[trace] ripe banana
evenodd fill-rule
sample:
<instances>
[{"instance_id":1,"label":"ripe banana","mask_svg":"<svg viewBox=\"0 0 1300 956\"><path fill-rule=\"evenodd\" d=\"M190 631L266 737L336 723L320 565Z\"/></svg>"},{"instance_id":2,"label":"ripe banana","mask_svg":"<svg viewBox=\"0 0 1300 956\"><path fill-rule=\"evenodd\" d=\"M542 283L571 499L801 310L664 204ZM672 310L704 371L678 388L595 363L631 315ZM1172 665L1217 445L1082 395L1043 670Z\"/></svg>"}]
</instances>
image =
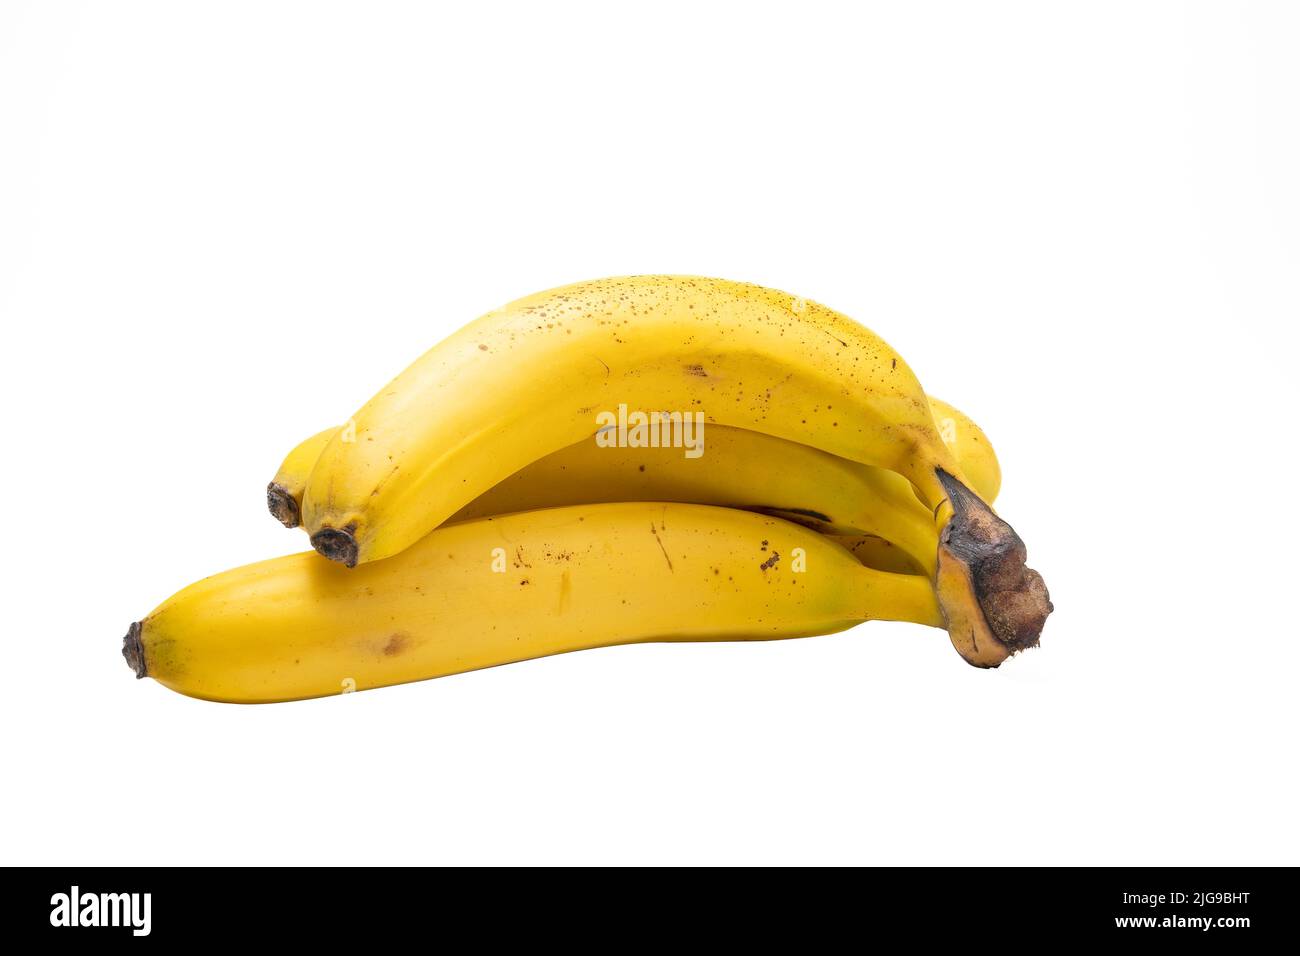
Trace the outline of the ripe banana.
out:
<instances>
[{"instance_id":1,"label":"ripe banana","mask_svg":"<svg viewBox=\"0 0 1300 956\"><path fill-rule=\"evenodd\" d=\"M442 527L391 559L349 571L310 552L256 563L207 578L179 591L143 620L130 626L122 652L139 677L150 676L180 693L213 700L250 703L295 700L430 678L573 650L647 641L763 640L831 633L870 619L902 620L943 627L933 588L926 577L870 570L825 536L772 516L704 505L638 502L575 506L488 518Z\"/></svg>"},{"instance_id":2,"label":"ripe banana","mask_svg":"<svg viewBox=\"0 0 1300 956\"><path fill-rule=\"evenodd\" d=\"M699 459L689 459L673 448L604 448L587 438L536 461L493 487L452 516L453 521L570 504L624 501L670 501L742 508L781 517L822 532L869 535L893 541L927 573L935 572L938 537L930 512L918 502L908 481L893 472L840 458L814 448L746 429L715 425L707 430L707 453Z\"/></svg>"},{"instance_id":3,"label":"ripe banana","mask_svg":"<svg viewBox=\"0 0 1300 956\"><path fill-rule=\"evenodd\" d=\"M828 533L828 538L847 550L861 563L876 570L906 574L926 574L926 569L911 556L889 540L868 534L855 534L851 535Z\"/></svg>"},{"instance_id":4,"label":"ripe banana","mask_svg":"<svg viewBox=\"0 0 1300 956\"><path fill-rule=\"evenodd\" d=\"M288 528L294 528L299 525L301 517L300 505L309 475L324 448L340 429L330 428L317 433L301 442L288 453L266 491L268 508L273 516Z\"/></svg>"},{"instance_id":5,"label":"ripe banana","mask_svg":"<svg viewBox=\"0 0 1300 956\"><path fill-rule=\"evenodd\" d=\"M1001 469L991 442L981 427L963 412L943 400L930 396L929 400L934 418L942 439L956 457L970 484L970 488L990 507L999 495L1001 486Z\"/></svg>"},{"instance_id":6,"label":"ripe banana","mask_svg":"<svg viewBox=\"0 0 1300 956\"><path fill-rule=\"evenodd\" d=\"M994 667L1013 652L1035 644L1051 606L1041 577L1024 566L1024 543L976 495L939 433L920 384L904 360L876 335L834 310L775 290L706 277L642 276L591 281L533 295L479 318L434 347L370 400L349 423L353 441L330 440L312 472L303 499L303 521L318 552L350 566L397 554L497 483L539 458L593 435L599 413L621 408L703 414L705 422L750 429L816 447L827 453L898 472L913 484L940 528L936 582L954 645L972 664Z\"/></svg>"},{"instance_id":7,"label":"ripe banana","mask_svg":"<svg viewBox=\"0 0 1300 956\"><path fill-rule=\"evenodd\" d=\"M590 437L537 460L488 490L451 517L450 521L575 504L623 501L671 501L737 507L777 515L823 532L873 537L898 546L892 554L867 545L855 551L861 559L881 552L891 558L886 570L899 568L898 549L911 558L907 568L934 574L938 540L931 513L917 501L910 484L894 472L830 455L814 448L746 429L717 426L708 429L707 454L693 460L672 447L599 447ZM1000 470L990 442L974 422L946 402L929 399L942 438L961 453L957 457L964 471L981 479L974 490L991 503L998 491ZM292 451L268 489L268 504L277 518L297 514L296 504L314 463L308 452L320 449L330 436L324 432L307 440Z\"/></svg>"}]
</instances>

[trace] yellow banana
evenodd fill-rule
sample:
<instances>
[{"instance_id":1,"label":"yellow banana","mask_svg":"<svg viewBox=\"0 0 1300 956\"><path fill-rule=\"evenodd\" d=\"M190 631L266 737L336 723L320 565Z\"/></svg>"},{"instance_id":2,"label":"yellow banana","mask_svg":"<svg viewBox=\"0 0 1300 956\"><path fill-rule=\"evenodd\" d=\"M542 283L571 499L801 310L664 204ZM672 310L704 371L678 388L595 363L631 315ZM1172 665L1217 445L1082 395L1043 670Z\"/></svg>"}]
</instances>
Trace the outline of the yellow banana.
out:
<instances>
[{"instance_id":1,"label":"yellow banana","mask_svg":"<svg viewBox=\"0 0 1300 956\"><path fill-rule=\"evenodd\" d=\"M571 504L623 501L676 501L736 507L768 513L828 533L882 541L883 547L860 543L853 549L861 560L876 555L889 558L890 569L899 566L898 549L911 558L911 570L935 571L938 537L930 512L918 505L911 485L897 473L834 456L811 447L746 429L714 425L708 432L708 455L690 460L673 448L602 448L589 438L536 461L493 487L451 517L451 521ZM935 420L967 474L978 475L974 490L991 505L1000 488L1000 469L990 441L970 418L946 402L930 398Z\"/></svg>"},{"instance_id":2,"label":"yellow banana","mask_svg":"<svg viewBox=\"0 0 1300 956\"><path fill-rule=\"evenodd\" d=\"M250 703L292 700L408 682L573 650L636 642L777 639L831 633L870 619L904 620L941 628L943 623L931 584L925 577L869 570L828 538L779 518L737 510L690 504L637 502L568 507L487 518L440 528L393 558L349 571L308 552L249 565L204 579L178 592L129 630L122 652L139 677L150 676L180 693L213 700Z\"/></svg>"},{"instance_id":3,"label":"yellow banana","mask_svg":"<svg viewBox=\"0 0 1300 956\"><path fill-rule=\"evenodd\" d=\"M309 479L301 511L314 547L327 557L352 566L396 554L497 483L539 458L593 435L613 409L702 415L704 422L748 428L900 473L913 484L940 528L936 582L954 645L971 664L994 667L1013 652L1035 644L1051 606L1041 576L1024 566L1024 542L969 489L970 482L940 435L921 386L903 359L875 334L825 306L770 289L703 277L643 276L590 281L530 296L478 319L435 346L369 401L349 422L352 441L330 440Z\"/></svg>"},{"instance_id":4,"label":"yellow banana","mask_svg":"<svg viewBox=\"0 0 1300 956\"><path fill-rule=\"evenodd\" d=\"M300 506L310 472L327 444L338 433L339 428L329 428L306 439L293 448L285 458L272 481L267 485L267 505L272 515L289 529L299 526L301 516Z\"/></svg>"},{"instance_id":5,"label":"yellow banana","mask_svg":"<svg viewBox=\"0 0 1300 956\"><path fill-rule=\"evenodd\" d=\"M707 455L690 459L674 447L600 447L591 439L580 441L532 463L485 492L451 517L450 521L574 504L623 501L676 501L736 507L774 514L821 531L883 539L912 558L907 567L934 573L938 538L930 512L918 503L910 484L897 473L830 455L815 448L746 429L716 426L708 430ZM961 453L957 457L965 472L979 477L975 490L991 503L998 491L998 465L991 443L974 422L947 403L930 398L941 436ZM314 463L303 450L324 445L317 434L292 451L268 490L268 502L275 516L297 513L292 496L300 495ZM879 552L868 544L857 549L860 558ZM890 556L889 570L898 566L897 554Z\"/></svg>"},{"instance_id":6,"label":"yellow banana","mask_svg":"<svg viewBox=\"0 0 1300 956\"><path fill-rule=\"evenodd\" d=\"M484 493L452 516L451 521L571 504L624 501L668 501L717 505L768 513L821 531L866 534L891 540L932 574L935 568L938 536L930 512L917 501L908 482L895 473L833 456L814 448L745 429L717 426L708 429L708 452L699 459L689 459L673 448L601 448L588 438L534 462Z\"/></svg>"},{"instance_id":7,"label":"yellow banana","mask_svg":"<svg viewBox=\"0 0 1300 956\"><path fill-rule=\"evenodd\" d=\"M672 448L606 449L595 455L591 440L576 443L524 468L480 496L451 518L451 522L524 510L609 501L681 501L743 508L758 499L749 489L764 488L767 500L800 501L816 507L747 507L772 513L825 533L870 568L897 573L933 573L937 539L927 514L899 496L901 490L911 494L911 486L897 474L831 456L806 446L743 429L716 426L711 430L709 468L681 456ZM977 493L991 505L1000 491L1000 466L989 438L971 418L944 400L928 396L941 437L952 448ZM304 440L289 453L267 489L268 508L288 528L298 525L302 494L320 451L338 429L327 429ZM875 517L878 511L897 506L904 516ZM911 548L900 547L894 540L911 542Z\"/></svg>"},{"instance_id":8,"label":"yellow banana","mask_svg":"<svg viewBox=\"0 0 1300 956\"><path fill-rule=\"evenodd\" d=\"M354 415L352 442L330 441L309 481L303 504L303 523L326 555L352 564L396 554L501 480L543 456L595 434L601 415L624 406L633 411L702 412L707 423L740 426L808 444L833 454L899 471L917 485L928 504L937 508L946 497L933 470L936 466L960 477L960 468L942 441L915 377L904 361L874 334L828 308L772 290L720 280L654 276L600 280L557 289L520 300L469 324L426 353Z\"/></svg>"},{"instance_id":9,"label":"yellow banana","mask_svg":"<svg viewBox=\"0 0 1300 956\"><path fill-rule=\"evenodd\" d=\"M992 505L998 496L1001 486L1001 469L991 442L979 425L967 415L950 404L933 396L929 396L932 412L941 437L956 457L969 481L970 488L988 505Z\"/></svg>"}]
</instances>

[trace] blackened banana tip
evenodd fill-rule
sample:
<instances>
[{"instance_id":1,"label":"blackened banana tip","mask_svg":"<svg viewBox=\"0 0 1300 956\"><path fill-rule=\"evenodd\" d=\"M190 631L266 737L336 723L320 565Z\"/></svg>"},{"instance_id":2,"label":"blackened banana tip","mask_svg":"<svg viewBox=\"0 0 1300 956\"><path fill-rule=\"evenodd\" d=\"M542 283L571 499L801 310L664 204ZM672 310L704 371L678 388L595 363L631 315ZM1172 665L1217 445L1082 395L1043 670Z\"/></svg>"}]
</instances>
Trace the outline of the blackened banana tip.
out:
<instances>
[{"instance_id":1,"label":"blackened banana tip","mask_svg":"<svg viewBox=\"0 0 1300 956\"><path fill-rule=\"evenodd\" d=\"M142 641L142 627L141 622L132 622L123 640L122 655L135 674L138 680L148 676Z\"/></svg>"},{"instance_id":2,"label":"blackened banana tip","mask_svg":"<svg viewBox=\"0 0 1300 956\"><path fill-rule=\"evenodd\" d=\"M284 487L275 482L270 482L266 488L267 506L271 514L287 528L296 528L300 522L300 508L297 502Z\"/></svg>"},{"instance_id":3,"label":"blackened banana tip","mask_svg":"<svg viewBox=\"0 0 1300 956\"><path fill-rule=\"evenodd\" d=\"M352 532L348 529L323 528L311 536L311 543L317 552L329 559L343 564L349 568L356 567L360 550Z\"/></svg>"}]
</instances>

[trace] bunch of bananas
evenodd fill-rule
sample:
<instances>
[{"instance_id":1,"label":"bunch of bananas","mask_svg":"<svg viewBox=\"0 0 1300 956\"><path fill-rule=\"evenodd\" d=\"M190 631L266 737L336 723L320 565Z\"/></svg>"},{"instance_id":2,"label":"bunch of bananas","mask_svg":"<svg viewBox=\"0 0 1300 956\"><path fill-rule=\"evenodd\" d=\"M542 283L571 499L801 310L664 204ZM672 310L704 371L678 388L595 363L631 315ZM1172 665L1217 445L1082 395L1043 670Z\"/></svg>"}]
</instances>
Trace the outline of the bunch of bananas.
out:
<instances>
[{"instance_id":1,"label":"bunch of bananas","mask_svg":"<svg viewBox=\"0 0 1300 956\"><path fill-rule=\"evenodd\" d=\"M316 551L270 560L211 576L182 590L128 630L123 653L134 670L184 694L221 701L263 702L299 699L417 680L578 649L635 642L770 639L832 633L875 618L946 628L957 651L971 664L989 668L1036 642L1052 606L1040 575L1026 567L1023 541L989 508L1001 485L998 462L984 432L958 410L927 395L904 360L871 331L827 307L768 288L705 277L642 276L595 280L532 295L479 318L429 350L341 426L312 436L290 451L267 490L268 508L288 527L304 526Z\"/></svg>"}]
</instances>

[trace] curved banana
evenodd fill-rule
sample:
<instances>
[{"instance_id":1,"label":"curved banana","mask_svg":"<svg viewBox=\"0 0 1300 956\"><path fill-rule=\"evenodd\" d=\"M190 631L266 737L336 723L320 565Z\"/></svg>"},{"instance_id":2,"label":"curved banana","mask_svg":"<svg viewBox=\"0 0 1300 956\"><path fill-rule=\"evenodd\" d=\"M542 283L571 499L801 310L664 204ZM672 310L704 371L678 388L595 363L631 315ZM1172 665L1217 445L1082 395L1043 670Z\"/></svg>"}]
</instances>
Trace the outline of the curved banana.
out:
<instances>
[{"instance_id":1,"label":"curved banana","mask_svg":"<svg viewBox=\"0 0 1300 956\"><path fill-rule=\"evenodd\" d=\"M150 676L180 693L213 700L250 703L292 700L408 682L584 648L650 641L763 640L836 632L873 618L943 626L931 583L922 576L871 571L826 537L781 519L737 510L676 503L616 503L527 512L442 527L391 559L349 571L308 552L249 565L204 579L180 591L129 630L122 652L139 677Z\"/></svg>"},{"instance_id":2,"label":"curved banana","mask_svg":"<svg viewBox=\"0 0 1300 956\"><path fill-rule=\"evenodd\" d=\"M325 556L355 564L396 554L496 483L543 456L596 434L602 413L625 407L634 411L702 412L707 423L744 427L808 444L835 455L900 471L913 482L931 507L940 507L946 496L934 468L961 477L960 467L942 441L916 378L901 357L871 332L823 306L757 286L704 278L653 276L598 280L540 293L490 313L443 340L369 401L353 418L353 440L329 442L306 489L302 520Z\"/></svg>"},{"instance_id":3,"label":"curved banana","mask_svg":"<svg viewBox=\"0 0 1300 956\"><path fill-rule=\"evenodd\" d=\"M311 475L303 501L303 521L318 552L350 566L397 554L504 478L542 457L594 434L613 409L702 415L705 422L752 429L900 473L914 485L940 528L936 582L955 648L973 665L995 666L1015 651L1035 644L1051 606L1041 576L1024 566L1024 543L976 497L940 435L920 384L904 360L876 335L830 308L774 290L718 279L672 276L643 276L596 280L532 295L476 320L435 346L369 401L349 423L353 441L330 440Z\"/></svg>"},{"instance_id":4,"label":"curved banana","mask_svg":"<svg viewBox=\"0 0 1300 956\"><path fill-rule=\"evenodd\" d=\"M520 511L577 504L624 501L671 501L736 507L773 514L826 533L872 537L897 546L912 559L907 567L934 574L938 537L930 513L916 499L911 485L897 473L830 455L815 448L746 429L716 426L708 430L707 455L690 459L674 447L600 447L590 439L577 442L526 466L472 501L448 520L453 522ZM947 403L930 398L941 436L955 448L963 470L979 477L975 490L990 503L997 495L999 468L991 443L974 422ZM322 438L314 435L292 452L271 486L289 494L304 487L314 462L298 452ZM268 501L276 517L291 510L268 490ZM859 557L878 552L869 546L858 548ZM886 569L899 566L896 553Z\"/></svg>"},{"instance_id":5,"label":"curved banana","mask_svg":"<svg viewBox=\"0 0 1300 956\"><path fill-rule=\"evenodd\" d=\"M590 439L566 447L531 464L502 481L453 515L451 521L571 504L623 501L674 501L735 507L772 514L826 533L881 539L902 549L922 570L934 574L938 537L930 511L918 506L912 486L897 473L830 455L815 448L746 429L715 425L708 430L708 453L697 459L686 458L675 448L602 448ZM942 400L930 399L942 435L957 452L962 469L979 476L974 490L991 504L1000 489L1000 469L989 439L970 418Z\"/></svg>"},{"instance_id":6,"label":"curved banana","mask_svg":"<svg viewBox=\"0 0 1300 956\"><path fill-rule=\"evenodd\" d=\"M525 467L476 498L448 520L455 521L570 504L623 501L667 501L725 506L771 514L823 532L868 534L894 542L928 572L934 573L938 538L930 512L918 502L909 483L895 473L833 456L814 448L745 429L716 425L707 430L707 452L698 459L687 458L674 448L603 448L590 439L570 445Z\"/></svg>"},{"instance_id":7,"label":"curved banana","mask_svg":"<svg viewBox=\"0 0 1300 956\"><path fill-rule=\"evenodd\" d=\"M266 490L268 508L272 515L286 527L294 528L299 525L301 517L300 506L310 472L326 446L340 429L330 427L302 441L289 452Z\"/></svg>"}]
</instances>

